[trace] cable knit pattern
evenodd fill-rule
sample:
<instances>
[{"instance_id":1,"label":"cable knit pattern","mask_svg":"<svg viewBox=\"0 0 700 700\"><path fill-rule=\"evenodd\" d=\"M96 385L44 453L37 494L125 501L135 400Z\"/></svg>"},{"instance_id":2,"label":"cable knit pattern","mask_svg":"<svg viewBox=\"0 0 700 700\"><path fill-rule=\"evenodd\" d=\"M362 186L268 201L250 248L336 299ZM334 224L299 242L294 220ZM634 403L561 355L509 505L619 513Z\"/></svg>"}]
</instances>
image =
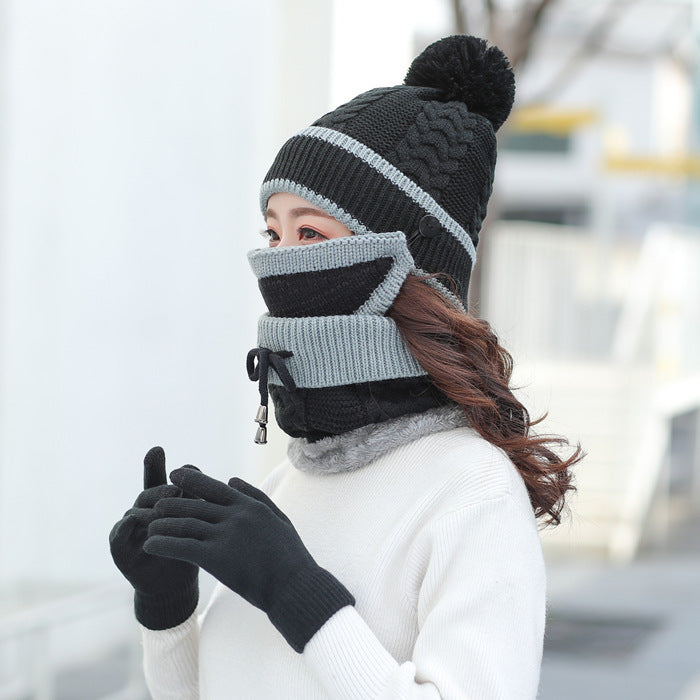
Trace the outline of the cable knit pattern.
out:
<instances>
[{"instance_id":1,"label":"cable knit pattern","mask_svg":"<svg viewBox=\"0 0 700 700\"><path fill-rule=\"evenodd\" d=\"M401 90L400 86L392 89L384 88L375 88L359 95L352 100L338 107L317 120L314 125L336 128L338 128L359 115L364 109L389 95L390 93Z\"/></svg>"},{"instance_id":2,"label":"cable knit pattern","mask_svg":"<svg viewBox=\"0 0 700 700\"><path fill-rule=\"evenodd\" d=\"M454 174L461 167L469 152L469 145L474 139L474 132L464 124L469 124L469 114L464 104L451 102L447 104L428 102L406 133L405 138L397 145L395 153L387 155L387 159L395 163L400 170L412 177L422 188L431 191L437 202L441 202L443 192L447 189Z\"/></svg>"}]
</instances>

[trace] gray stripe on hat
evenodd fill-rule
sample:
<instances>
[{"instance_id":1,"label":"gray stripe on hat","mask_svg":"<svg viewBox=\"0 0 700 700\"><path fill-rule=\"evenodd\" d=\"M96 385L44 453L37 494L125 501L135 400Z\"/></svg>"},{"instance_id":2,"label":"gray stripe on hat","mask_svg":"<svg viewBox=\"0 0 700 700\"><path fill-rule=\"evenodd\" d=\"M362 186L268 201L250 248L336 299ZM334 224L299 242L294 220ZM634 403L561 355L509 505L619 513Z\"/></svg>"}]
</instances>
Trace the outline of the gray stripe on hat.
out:
<instances>
[{"instance_id":1,"label":"gray stripe on hat","mask_svg":"<svg viewBox=\"0 0 700 700\"><path fill-rule=\"evenodd\" d=\"M442 282L437 278L431 276L432 274L420 268L416 268L414 272L415 275L423 279L424 283L433 288L452 303L460 311L467 313L467 310L463 302L449 289L447 285Z\"/></svg>"},{"instance_id":2,"label":"gray stripe on hat","mask_svg":"<svg viewBox=\"0 0 700 700\"><path fill-rule=\"evenodd\" d=\"M299 183L288 179L277 178L266 182L261 186L260 195L260 207L264 217L269 197L278 192L287 192L299 196L317 206L342 223L355 234L367 234L373 232L334 202Z\"/></svg>"},{"instance_id":3,"label":"gray stripe on hat","mask_svg":"<svg viewBox=\"0 0 700 700\"><path fill-rule=\"evenodd\" d=\"M400 189L411 199L426 211L436 217L447 231L453 234L460 243L466 250L474 263L476 259L476 251L472 240L463 227L455 220L436 202L432 196L379 154L360 142L343 133L323 127L311 126L302 130L295 135L316 138L343 149L365 162Z\"/></svg>"},{"instance_id":4,"label":"gray stripe on hat","mask_svg":"<svg viewBox=\"0 0 700 700\"><path fill-rule=\"evenodd\" d=\"M309 245L303 245L257 249L248 253L248 259L254 273L259 280L267 277L336 269L374 260L383 257L393 258L392 266L382 281L355 313L384 315L393 302L407 276L416 266L407 245L405 236L401 231L381 234L369 234L361 236L347 236Z\"/></svg>"},{"instance_id":5,"label":"gray stripe on hat","mask_svg":"<svg viewBox=\"0 0 700 700\"><path fill-rule=\"evenodd\" d=\"M273 318L265 313L258 321L258 345L275 351L288 350L295 354L284 362L299 388L319 388L407 377L423 376L428 373L419 365L406 346L394 321L388 317L371 315L347 315L301 318ZM269 384L281 384L277 374L270 367Z\"/></svg>"}]
</instances>

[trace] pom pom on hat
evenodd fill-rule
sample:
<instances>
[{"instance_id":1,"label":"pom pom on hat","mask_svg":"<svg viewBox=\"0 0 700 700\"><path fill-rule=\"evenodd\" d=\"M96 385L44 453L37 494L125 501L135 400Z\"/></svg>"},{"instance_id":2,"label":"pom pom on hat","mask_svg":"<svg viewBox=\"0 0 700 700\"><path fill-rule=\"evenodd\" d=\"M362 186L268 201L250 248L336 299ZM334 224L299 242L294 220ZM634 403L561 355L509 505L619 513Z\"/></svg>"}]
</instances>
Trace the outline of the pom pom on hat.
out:
<instances>
[{"instance_id":1,"label":"pom pom on hat","mask_svg":"<svg viewBox=\"0 0 700 700\"><path fill-rule=\"evenodd\" d=\"M455 35L436 41L425 49L412 63L404 81L407 86L431 87L443 91L443 101L462 101L469 111L483 116L492 123L494 130L498 129L508 117L514 101L515 87L514 75L507 58L500 49L494 46L489 47L484 39L462 35Z\"/></svg>"}]
</instances>

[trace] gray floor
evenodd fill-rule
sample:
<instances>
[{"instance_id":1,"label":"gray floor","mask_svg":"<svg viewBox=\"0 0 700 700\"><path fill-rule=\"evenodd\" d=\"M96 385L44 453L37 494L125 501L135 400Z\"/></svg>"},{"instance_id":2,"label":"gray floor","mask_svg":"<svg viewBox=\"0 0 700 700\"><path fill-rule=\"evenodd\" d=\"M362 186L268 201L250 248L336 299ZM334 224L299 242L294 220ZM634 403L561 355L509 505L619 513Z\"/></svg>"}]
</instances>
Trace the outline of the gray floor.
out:
<instances>
[{"instance_id":1,"label":"gray floor","mask_svg":"<svg viewBox=\"0 0 700 700\"><path fill-rule=\"evenodd\" d=\"M549 605L548 627L539 696L540 700L625 700L700 700L700 522L690 522L678 528L666 547L642 553L630 566L615 566L592 562L550 561L548 565Z\"/></svg>"}]
</instances>

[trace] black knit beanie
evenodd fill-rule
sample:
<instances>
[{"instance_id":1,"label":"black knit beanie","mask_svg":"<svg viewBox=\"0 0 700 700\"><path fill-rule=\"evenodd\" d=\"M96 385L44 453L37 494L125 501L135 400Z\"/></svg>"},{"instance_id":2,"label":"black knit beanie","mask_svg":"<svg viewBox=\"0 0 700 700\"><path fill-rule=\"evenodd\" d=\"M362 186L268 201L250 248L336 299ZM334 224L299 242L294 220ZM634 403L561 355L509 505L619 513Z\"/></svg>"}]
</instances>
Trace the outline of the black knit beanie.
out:
<instances>
[{"instance_id":1,"label":"black knit beanie","mask_svg":"<svg viewBox=\"0 0 700 700\"><path fill-rule=\"evenodd\" d=\"M431 45L413 61L403 85L372 89L327 114L289 139L282 147L261 186L261 207L264 215L270 196L283 191L302 197L346 225L355 236L302 246L253 251L248 255L268 308L258 327L258 347L248 355L249 378L260 382L259 441L264 443L268 387L275 404L277 422L289 435L315 440L406 414L423 411L449 402L409 352L393 320L386 315L407 274L442 273L450 277L450 286L436 283L442 293L460 307L465 304L481 226L492 187L496 157L495 133L509 114L514 98L514 76L503 53L477 37L451 36ZM457 298L447 288L454 286Z\"/></svg>"},{"instance_id":2,"label":"black knit beanie","mask_svg":"<svg viewBox=\"0 0 700 700\"><path fill-rule=\"evenodd\" d=\"M448 273L465 305L480 230L492 188L496 157L496 131L510 114L515 92L513 73L503 52L479 38L460 35L441 39L424 50L411 64L403 85L371 89L317 120L283 144L261 187L261 207L264 215L269 197L276 192L291 192L326 210L355 233L404 231L417 268L429 273Z\"/></svg>"}]
</instances>

